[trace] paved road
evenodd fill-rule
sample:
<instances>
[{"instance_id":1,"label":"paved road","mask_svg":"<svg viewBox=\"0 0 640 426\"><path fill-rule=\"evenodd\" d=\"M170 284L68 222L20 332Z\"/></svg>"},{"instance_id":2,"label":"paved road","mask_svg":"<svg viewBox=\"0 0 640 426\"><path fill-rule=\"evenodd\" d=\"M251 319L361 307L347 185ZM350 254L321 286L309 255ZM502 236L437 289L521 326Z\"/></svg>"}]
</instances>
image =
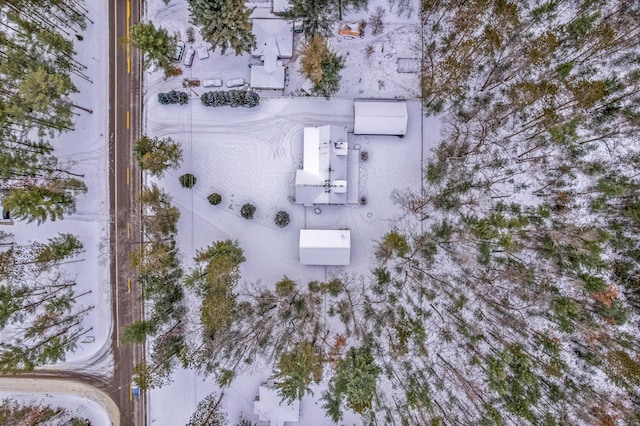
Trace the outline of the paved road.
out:
<instances>
[{"instance_id":1,"label":"paved road","mask_svg":"<svg viewBox=\"0 0 640 426\"><path fill-rule=\"evenodd\" d=\"M110 133L110 210L111 224L110 235L112 252L111 265L112 298L114 313L113 347L114 351L114 372L113 381L108 392L113 398L120 411L122 425L145 426L146 410L144 396L132 397L131 392L132 366L145 358L142 345L129 346L120 344L120 337L125 326L142 317L140 290L133 279L130 263L130 250L135 249L140 233L140 222L139 205L135 200L141 185L141 174L131 154L131 146L140 134L141 82L140 62L137 53L120 43L121 38L126 38L130 27L140 20L141 0L110 0L109 14L110 28L110 101L109 119Z\"/></svg>"}]
</instances>

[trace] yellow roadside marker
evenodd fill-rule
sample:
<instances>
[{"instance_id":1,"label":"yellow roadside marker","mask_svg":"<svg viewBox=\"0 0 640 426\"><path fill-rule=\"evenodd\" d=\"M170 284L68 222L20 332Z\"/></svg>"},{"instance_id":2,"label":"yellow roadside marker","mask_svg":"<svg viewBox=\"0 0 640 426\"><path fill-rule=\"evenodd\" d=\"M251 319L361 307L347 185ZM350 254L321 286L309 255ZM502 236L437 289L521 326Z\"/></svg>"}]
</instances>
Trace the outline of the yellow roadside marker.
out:
<instances>
[{"instance_id":1,"label":"yellow roadside marker","mask_svg":"<svg viewBox=\"0 0 640 426\"><path fill-rule=\"evenodd\" d=\"M126 128L129 129L130 127L130 111L127 111L126 114Z\"/></svg>"},{"instance_id":2,"label":"yellow roadside marker","mask_svg":"<svg viewBox=\"0 0 640 426\"><path fill-rule=\"evenodd\" d=\"M127 226L127 233L129 239L130 237L130 223L128 223Z\"/></svg>"},{"instance_id":3,"label":"yellow roadside marker","mask_svg":"<svg viewBox=\"0 0 640 426\"><path fill-rule=\"evenodd\" d=\"M126 170L126 184L129 185L130 183L130 170L128 167Z\"/></svg>"},{"instance_id":4,"label":"yellow roadside marker","mask_svg":"<svg viewBox=\"0 0 640 426\"><path fill-rule=\"evenodd\" d=\"M130 293L131 289L131 280L132 279L128 278L128 293Z\"/></svg>"}]
</instances>

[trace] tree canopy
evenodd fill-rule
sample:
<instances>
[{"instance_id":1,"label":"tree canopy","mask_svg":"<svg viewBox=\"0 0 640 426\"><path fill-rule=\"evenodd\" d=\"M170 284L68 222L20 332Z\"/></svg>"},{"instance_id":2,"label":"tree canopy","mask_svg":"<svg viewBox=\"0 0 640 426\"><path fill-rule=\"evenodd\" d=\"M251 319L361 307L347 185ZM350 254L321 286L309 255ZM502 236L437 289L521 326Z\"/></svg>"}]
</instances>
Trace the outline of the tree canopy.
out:
<instances>
[{"instance_id":1,"label":"tree canopy","mask_svg":"<svg viewBox=\"0 0 640 426\"><path fill-rule=\"evenodd\" d=\"M252 23L249 17L253 10L245 7L245 2L241 0L188 0L191 16L191 22L199 27L203 39L210 44L213 49L220 48L223 55L229 47L238 55L252 50L255 45L255 37L252 31Z\"/></svg>"},{"instance_id":2,"label":"tree canopy","mask_svg":"<svg viewBox=\"0 0 640 426\"><path fill-rule=\"evenodd\" d=\"M169 35L166 29L157 27L151 22L141 22L131 27L130 32L131 39L124 41L130 43L141 51L145 56L145 67L154 66L164 70L166 74L171 74L175 67L173 64L173 58L176 47L176 42L174 38Z\"/></svg>"},{"instance_id":3,"label":"tree canopy","mask_svg":"<svg viewBox=\"0 0 640 426\"><path fill-rule=\"evenodd\" d=\"M301 60L301 73L314 84L312 89L314 93L328 98L339 90L341 77L340 72L344 66L344 58L329 49L326 39L319 34L315 34L300 48Z\"/></svg>"},{"instance_id":4,"label":"tree canopy","mask_svg":"<svg viewBox=\"0 0 640 426\"><path fill-rule=\"evenodd\" d=\"M140 139L133 144L132 148L139 165L144 169L149 171L152 175L161 177L166 169L177 169L182 159L182 150L180 146L170 138L150 137L146 135L142 135Z\"/></svg>"}]
</instances>

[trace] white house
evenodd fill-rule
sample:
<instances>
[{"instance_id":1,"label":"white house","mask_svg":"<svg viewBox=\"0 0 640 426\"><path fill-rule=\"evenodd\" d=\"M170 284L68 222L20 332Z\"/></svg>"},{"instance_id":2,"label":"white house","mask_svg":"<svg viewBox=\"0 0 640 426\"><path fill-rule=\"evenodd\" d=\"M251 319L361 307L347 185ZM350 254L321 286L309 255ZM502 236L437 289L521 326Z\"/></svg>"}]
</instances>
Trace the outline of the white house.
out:
<instances>
[{"instance_id":1,"label":"white house","mask_svg":"<svg viewBox=\"0 0 640 426\"><path fill-rule=\"evenodd\" d=\"M345 127L327 125L327 126L304 128L303 168L296 171L295 190L296 203L308 206L323 204L347 204L347 163L348 152L347 131Z\"/></svg>"},{"instance_id":2,"label":"white house","mask_svg":"<svg viewBox=\"0 0 640 426\"><path fill-rule=\"evenodd\" d=\"M349 230L304 230L300 230L299 253L300 263L303 265L349 265L350 261L350 252L351 242Z\"/></svg>"},{"instance_id":3,"label":"white house","mask_svg":"<svg viewBox=\"0 0 640 426\"><path fill-rule=\"evenodd\" d=\"M259 389L259 395L258 399L254 401L254 414L258 415L260 422L269 422L270 426L284 426L285 422L299 422L299 400L295 400L289 404L283 401L274 388L262 384Z\"/></svg>"},{"instance_id":4,"label":"white house","mask_svg":"<svg viewBox=\"0 0 640 426\"><path fill-rule=\"evenodd\" d=\"M293 53L293 28L291 23L281 19L253 19L253 33L256 38L256 45L252 52L252 56L257 57L274 54L281 59L288 59L292 57Z\"/></svg>"},{"instance_id":5,"label":"white house","mask_svg":"<svg viewBox=\"0 0 640 426\"><path fill-rule=\"evenodd\" d=\"M253 32L256 38L256 45L251 55L262 59L263 65L253 65L251 68L251 87L258 89L284 89L286 74L286 70L282 63L282 59L288 59L292 57L293 53L293 31L292 24L284 20L278 19L253 19Z\"/></svg>"},{"instance_id":6,"label":"white house","mask_svg":"<svg viewBox=\"0 0 640 426\"><path fill-rule=\"evenodd\" d=\"M377 135L389 135L404 136L406 133L408 118L408 112L406 102L398 100L356 100L354 103L354 134Z\"/></svg>"}]
</instances>

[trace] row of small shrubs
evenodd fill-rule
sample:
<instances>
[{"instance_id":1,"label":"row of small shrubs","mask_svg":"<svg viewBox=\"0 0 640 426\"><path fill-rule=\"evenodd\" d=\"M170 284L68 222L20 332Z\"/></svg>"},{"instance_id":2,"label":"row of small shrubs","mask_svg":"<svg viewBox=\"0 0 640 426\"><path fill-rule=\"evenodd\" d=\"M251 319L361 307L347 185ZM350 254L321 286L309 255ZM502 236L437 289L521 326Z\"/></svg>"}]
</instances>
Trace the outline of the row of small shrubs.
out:
<instances>
[{"instance_id":1,"label":"row of small shrubs","mask_svg":"<svg viewBox=\"0 0 640 426\"><path fill-rule=\"evenodd\" d=\"M288 213L284 211L278 211L275 216L274 220L275 224L281 228L283 228L290 223L290 217ZM240 212L242 217L248 220L253 219L257 208L252 203L246 203L241 208ZM179 177L179 180L182 187L187 188L193 188L197 182L197 178L192 174L188 173ZM212 193L206 198L211 205L219 205L222 201L222 196L218 193Z\"/></svg>"},{"instance_id":2,"label":"row of small shrubs","mask_svg":"<svg viewBox=\"0 0 640 426\"><path fill-rule=\"evenodd\" d=\"M201 94L201 103L206 106L217 107L225 106L250 108L258 106L260 102L260 96L255 91L241 90L231 90L227 91L212 91Z\"/></svg>"},{"instance_id":3,"label":"row of small shrubs","mask_svg":"<svg viewBox=\"0 0 640 426\"><path fill-rule=\"evenodd\" d=\"M178 104L183 105L188 103L189 97L187 92L171 90L171 91L164 93L158 93L158 99L159 103L164 105L167 104Z\"/></svg>"},{"instance_id":4,"label":"row of small shrubs","mask_svg":"<svg viewBox=\"0 0 640 426\"><path fill-rule=\"evenodd\" d=\"M282 228L286 226L290 223L290 217L288 213L284 211L278 211L275 216L274 221L276 225ZM248 220L253 219L256 211L256 207L250 203L245 203L241 208L240 212L242 217ZM207 198L210 204L214 205L218 205L222 202L222 198L220 194L216 193L211 193Z\"/></svg>"}]
</instances>

